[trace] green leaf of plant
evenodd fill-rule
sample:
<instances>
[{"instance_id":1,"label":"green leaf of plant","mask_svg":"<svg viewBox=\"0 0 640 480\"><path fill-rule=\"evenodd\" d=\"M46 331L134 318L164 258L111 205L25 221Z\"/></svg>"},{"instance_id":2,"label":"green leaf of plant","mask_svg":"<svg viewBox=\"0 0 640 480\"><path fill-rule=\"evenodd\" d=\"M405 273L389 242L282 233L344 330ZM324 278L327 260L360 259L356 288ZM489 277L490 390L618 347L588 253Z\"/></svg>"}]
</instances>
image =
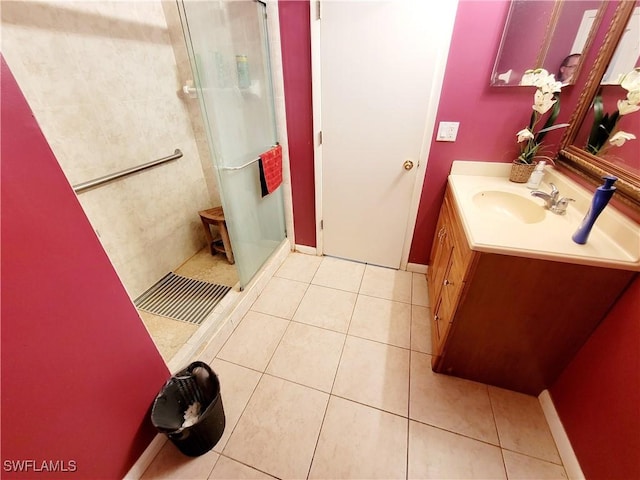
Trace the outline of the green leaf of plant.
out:
<instances>
[{"instance_id":1,"label":"green leaf of plant","mask_svg":"<svg viewBox=\"0 0 640 480\"><path fill-rule=\"evenodd\" d=\"M588 138L587 149L592 153L597 153L601 146L598 139L600 138L603 118L603 104L601 96L599 92L594 98L593 102L594 118L593 124Z\"/></svg>"},{"instance_id":2,"label":"green leaf of plant","mask_svg":"<svg viewBox=\"0 0 640 480\"><path fill-rule=\"evenodd\" d=\"M556 94L557 100L553 106L550 114L542 129L538 133L536 137L536 143L541 143L546 134L550 129L553 125L559 114L560 110L560 99L559 94Z\"/></svg>"}]
</instances>

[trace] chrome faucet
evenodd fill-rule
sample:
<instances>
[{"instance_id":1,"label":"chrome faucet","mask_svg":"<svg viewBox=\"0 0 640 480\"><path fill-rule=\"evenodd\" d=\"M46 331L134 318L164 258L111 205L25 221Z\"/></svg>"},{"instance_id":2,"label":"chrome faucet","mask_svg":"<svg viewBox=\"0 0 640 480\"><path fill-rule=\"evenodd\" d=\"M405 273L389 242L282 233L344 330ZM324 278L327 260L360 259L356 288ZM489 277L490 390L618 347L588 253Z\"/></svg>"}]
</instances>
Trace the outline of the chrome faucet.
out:
<instances>
[{"instance_id":1,"label":"chrome faucet","mask_svg":"<svg viewBox=\"0 0 640 480\"><path fill-rule=\"evenodd\" d=\"M575 201L574 199L565 197L559 198L559 191L556 186L552 183L550 183L551 191L550 193L542 192L544 191L535 190L531 192L531 195L536 197L541 198L545 201L545 208L556 214L562 215L566 213L566 209L569 203L570 202Z\"/></svg>"},{"instance_id":2,"label":"chrome faucet","mask_svg":"<svg viewBox=\"0 0 640 480\"><path fill-rule=\"evenodd\" d=\"M551 209L552 212L560 215L564 215L566 213L566 209L569 203L575 201L573 198L561 197Z\"/></svg>"},{"instance_id":3,"label":"chrome faucet","mask_svg":"<svg viewBox=\"0 0 640 480\"><path fill-rule=\"evenodd\" d=\"M545 201L545 207L550 210L556 203L559 195L559 191L553 183L550 183L551 188L551 192L549 193L537 190L531 191L531 195L536 197L541 198Z\"/></svg>"}]
</instances>

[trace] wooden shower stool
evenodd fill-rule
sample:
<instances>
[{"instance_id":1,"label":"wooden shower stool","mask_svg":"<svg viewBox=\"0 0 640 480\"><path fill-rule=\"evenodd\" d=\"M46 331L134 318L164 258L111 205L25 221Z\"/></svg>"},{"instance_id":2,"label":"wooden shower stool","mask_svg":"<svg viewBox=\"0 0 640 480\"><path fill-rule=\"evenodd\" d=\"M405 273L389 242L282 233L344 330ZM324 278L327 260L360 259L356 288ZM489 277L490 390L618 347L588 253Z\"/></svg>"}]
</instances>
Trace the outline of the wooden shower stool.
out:
<instances>
[{"instance_id":1,"label":"wooden shower stool","mask_svg":"<svg viewBox=\"0 0 640 480\"><path fill-rule=\"evenodd\" d=\"M226 254L227 259L230 264L234 264L235 262L228 233L226 226L224 214L222 207L220 206L198 212L205 230L205 234L211 249L211 254L214 255L218 252ZM222 242L222 246L220 246L220 239L214 239L210 229L210 224L218 227Z\"/></svg>"}]
</instances>

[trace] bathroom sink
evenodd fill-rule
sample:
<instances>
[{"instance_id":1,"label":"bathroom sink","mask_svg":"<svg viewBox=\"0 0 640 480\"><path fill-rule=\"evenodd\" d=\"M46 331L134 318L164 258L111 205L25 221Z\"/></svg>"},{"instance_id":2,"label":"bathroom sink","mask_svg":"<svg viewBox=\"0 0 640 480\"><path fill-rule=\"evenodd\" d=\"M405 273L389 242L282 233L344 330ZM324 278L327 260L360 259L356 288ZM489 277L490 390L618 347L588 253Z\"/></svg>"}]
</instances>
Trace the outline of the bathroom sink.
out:
<instances>
[{"instance_id":1,"label":"bathroom sink","mask_svg":"<svg viewBox=\"0 0 640 480\"><path fill-rule=\"evenodd\" d=\"M582 220L593 199L593 189L588 190L554 169L545 170L545 182L540 186L540 191L549 192L551 182L557 187L561 196L575 199L568 207L564 215L555 214L545 208L543 199L530 196L532 191L524 185L508 181L511 164L495 162L454 161L447 183L452 193L453 207L457 211L471 251L518 256L585 265L627 269L640 271L640 225L609 206L600 215L586 244L578 244L571 239Z\"/></svg>"},{"instance_id":2,"label":"bathroom sink","mask_svg":"<svg viewBox=\"0 0 640 480\"><path fill-rule=\"evenodd\" d=\"M516 194L510 192L494 190L496 191L483 191L478 193L473 196L473 203L481 209L494 214L516 220L526 224L531 224L541 222L545 217L545 211L542 206L533 201Z\"/></svg>"}]
</instances>

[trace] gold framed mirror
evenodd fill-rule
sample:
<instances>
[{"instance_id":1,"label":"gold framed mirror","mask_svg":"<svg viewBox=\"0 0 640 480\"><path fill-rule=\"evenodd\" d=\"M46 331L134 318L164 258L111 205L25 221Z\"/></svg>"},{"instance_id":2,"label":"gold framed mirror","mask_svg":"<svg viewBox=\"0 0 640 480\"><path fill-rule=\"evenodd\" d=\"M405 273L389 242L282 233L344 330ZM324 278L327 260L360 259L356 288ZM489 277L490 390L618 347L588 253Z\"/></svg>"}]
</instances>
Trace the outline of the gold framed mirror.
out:
<instances>
[{"instance_id":1,"label":"gold framed mirror","mask_svg":"<svg viewBox=\"0 0 640 480\"><path fill-rule=\"evenodd\" d=\"M630 168L627 162L616 161L615 156L595 155L587 151L580 132L591 128L590 123L593 117L591 111L594 99L601 91L601 81L632 18L638 5L638 1L621 0L617 5L610 24L572 116L570 120L570 125L563 136L558 154L557 163L575 173L595 185L600 185L602 176L609 174L615 175L619 179L616 185L619 200L640 214L640 175L637 168ZM620 88L621 99L627 92ZM636 152L634 161L638 162L638 156ZM636 142L635 146L637 153L638 144ZM640 138L632 141L640 142Z\"/></svg>"}]
</instances>

